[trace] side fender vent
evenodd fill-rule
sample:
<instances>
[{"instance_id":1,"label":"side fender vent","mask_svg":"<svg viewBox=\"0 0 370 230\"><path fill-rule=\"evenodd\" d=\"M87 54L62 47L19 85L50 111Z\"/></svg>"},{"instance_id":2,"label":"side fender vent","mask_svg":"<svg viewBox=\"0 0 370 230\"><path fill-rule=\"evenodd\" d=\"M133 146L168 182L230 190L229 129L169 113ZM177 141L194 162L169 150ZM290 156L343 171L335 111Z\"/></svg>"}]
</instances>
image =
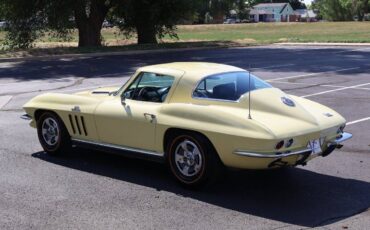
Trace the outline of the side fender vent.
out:
<instances>
[{"instance_id":1,"label":"side fender vent","mask_svg":"<svg viewBox=\"0 0 370 230\"><path fill-rule=\"evenodd\" d=\"M69 120L72 128L73 134L85 135L86 136L88 135L86 126L85 121L83 116L81 116L73 115L75 116L69 115ZM76 128L77 126L77 130Z\"/></svg>"},{"instance_id":2,"label":"side fender vent","mask_svg":"<svg viewBox=\"0 0 370 230\"><path fill-rule=\"evenodd\" d=\"M72 128L73 134L76 134L76 132L72 117L73 116L69 115L69 120Z\"/></svg>"},{"instance_id":3,"label":"side fender vent","mask_svg":"<svg viewBox=\"0 0 370 230\"><path fill-rule=\"evenodd\" d=\"M85 136L89 135L87 133L87 132L85 124L84 118L85 117L81 116L81 121L83 129Z\"/></svg>"}]
</instances>

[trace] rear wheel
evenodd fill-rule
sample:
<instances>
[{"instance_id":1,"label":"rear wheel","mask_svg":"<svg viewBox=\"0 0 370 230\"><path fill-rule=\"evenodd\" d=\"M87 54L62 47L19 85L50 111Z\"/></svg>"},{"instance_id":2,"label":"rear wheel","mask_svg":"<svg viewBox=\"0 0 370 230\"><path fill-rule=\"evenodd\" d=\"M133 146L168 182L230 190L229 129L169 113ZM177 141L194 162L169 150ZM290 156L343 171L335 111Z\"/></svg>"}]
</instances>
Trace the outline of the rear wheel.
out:
<instances>
[{"instance_id":1,"label":"rear wheel","mask_svg":"<svg viewBox=\"0 0 370 230\"><path fill-rule=\"evenodd\" d=\"M170 140L167 149L167 158L171 172L180 183L188 187L196 187L204 184L211 179L216 179L216 172L219 171L222 166L212 145L205 137L196 133L184 133L177 135Z\"/></svg>"},{"instance_id":2,"label":"rear wheel","mask_svg":"<svg viewBox=\"0 0 370 230\"><path fill-rule=\"evenodd\" d=\"M46 152L51 155L59 155L71 149L71 142L70 137L66 128L62 121L56 114L49 112L44 112L37 121L37 128L38 136L40 143L44 150Z\"/></svg>"}]
</instances>

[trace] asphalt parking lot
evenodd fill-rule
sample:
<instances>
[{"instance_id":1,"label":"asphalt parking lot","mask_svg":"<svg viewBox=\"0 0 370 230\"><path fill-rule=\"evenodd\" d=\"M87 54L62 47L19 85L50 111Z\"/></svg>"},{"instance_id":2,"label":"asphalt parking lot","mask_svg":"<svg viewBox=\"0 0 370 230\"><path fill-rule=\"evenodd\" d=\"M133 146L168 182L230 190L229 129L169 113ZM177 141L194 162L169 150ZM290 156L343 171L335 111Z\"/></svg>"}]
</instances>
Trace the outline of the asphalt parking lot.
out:
<instances>
[{"instance_id":1,"label":"asphalt parking lot","mask_svg":"<svg viewBox=\"0 0 370 230\"><path fill-rule=\"evenodd\" d=\"M329 229L369 229L370 222L370 47L314 46L309 47L272 45L249 48L213 49L131 55L126 55L0 60L0 229L198 229L304 229L308 228ZM43 152L38 142L36 131L28 126L28 122L20 119L22 105L34 96L46 92L60 92L71 93L101 86L122 85L139 66L174 61L205 61L229 64L245 68L251 67L253 73L288 93L313 100L335 109L347 119L346 131L353 133L354 137L330 156L313 160L306 166L281 171L245 172L230 171L223 181L199 191L191 191L181 188L171 177L162 165L84 150L61 157L50 157Z\"/></svg>"}]
</instances>

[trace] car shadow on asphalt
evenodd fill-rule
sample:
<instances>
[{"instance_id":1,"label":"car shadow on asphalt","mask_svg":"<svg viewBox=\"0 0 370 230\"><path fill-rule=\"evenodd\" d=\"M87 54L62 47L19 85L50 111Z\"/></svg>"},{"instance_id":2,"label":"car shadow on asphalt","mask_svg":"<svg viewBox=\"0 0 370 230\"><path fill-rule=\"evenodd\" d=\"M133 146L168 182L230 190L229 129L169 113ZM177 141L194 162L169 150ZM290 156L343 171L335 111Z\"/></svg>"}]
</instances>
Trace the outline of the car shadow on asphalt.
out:
<instances>
[{"instance_id":1,"label":"car shadow on asphalt","mask_svg":"<svg viewBox=\"0 0 370 230\"><path fill-rule=\"evenodd\" d=\"M251 215L291 224L308 227L317 227L337 222L364 211L370 207L370 183L353 179L349 179L321 174L300 168L294 168L283 170L253 171L228 171L226 177L216 183L196 191L185 189L175 182L164 165L146 161L126 158L95 151L76 149L75 153L57 157L50 156L43 152L32 153L33 157L55 164L78 170L156 189L162 191L166 191L228 209Z\"/></svg>"}]
</instances>

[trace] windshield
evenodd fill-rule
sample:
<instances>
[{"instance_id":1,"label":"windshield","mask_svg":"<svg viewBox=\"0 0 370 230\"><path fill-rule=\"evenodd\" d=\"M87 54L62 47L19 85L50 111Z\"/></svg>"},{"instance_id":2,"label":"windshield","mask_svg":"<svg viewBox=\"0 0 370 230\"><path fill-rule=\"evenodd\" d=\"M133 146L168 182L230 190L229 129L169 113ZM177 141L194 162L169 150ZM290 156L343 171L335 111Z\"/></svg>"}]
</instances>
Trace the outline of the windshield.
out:
<instances>
[{"instance_id":1,"label":"windshield","mask_svg":"<svg viewBox=\"0 0 370 230\"><path fill-rule=\"evenodd\" d=\"M268 88L272 88L272 86L259 78L247 72L232 72L228 73L224 73L210 76L205 78L200 82L196 88L193 93L193 97L200 98L206 98L215 99L236 101L244 94L250 91L258 89ZM249 80L249 75L250 77L250 83Z\"/></svg>"}]
</instances>

